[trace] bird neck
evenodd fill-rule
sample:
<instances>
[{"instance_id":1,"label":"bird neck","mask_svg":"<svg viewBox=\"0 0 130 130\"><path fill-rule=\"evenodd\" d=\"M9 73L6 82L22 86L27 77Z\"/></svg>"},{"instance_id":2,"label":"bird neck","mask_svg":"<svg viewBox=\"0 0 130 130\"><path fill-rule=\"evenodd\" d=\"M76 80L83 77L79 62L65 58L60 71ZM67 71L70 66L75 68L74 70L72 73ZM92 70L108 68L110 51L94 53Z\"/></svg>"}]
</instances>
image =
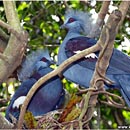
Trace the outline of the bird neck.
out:
<instances>
[{"instance_id":1,"label":"bird neck","mask_svg":"<svg viewBox=\"0 0 130 130\"><path fill-rule=\"evenodd\" d=\"M77 27L69 29L68 33L79 33L80 35L81 32L81 28L78 27L76 28Z\"/></svg>"},{"instance_id":2,"label":"bird neck","mask_svg":"<svg viewBox=\"0 0 130 130\"><path fill-rule=\"evenodd\" d=\"M48 73L52 71L53 69L49 67L46 67L42 68L42 67L32 75L31 78L33 78L37 80Z\"/></svg>"},{"instance_id":3,"label":"bird neck","mask_svg":"<svg viewBox=\"0 0 130 130\"><path fill-rule=\"evenodd\" d=\"M79 31L75 29L70 29L72 30L69 30L66 36L67 37L75 37L80 35L80 31Z\"/></svg>"}]
</instances>

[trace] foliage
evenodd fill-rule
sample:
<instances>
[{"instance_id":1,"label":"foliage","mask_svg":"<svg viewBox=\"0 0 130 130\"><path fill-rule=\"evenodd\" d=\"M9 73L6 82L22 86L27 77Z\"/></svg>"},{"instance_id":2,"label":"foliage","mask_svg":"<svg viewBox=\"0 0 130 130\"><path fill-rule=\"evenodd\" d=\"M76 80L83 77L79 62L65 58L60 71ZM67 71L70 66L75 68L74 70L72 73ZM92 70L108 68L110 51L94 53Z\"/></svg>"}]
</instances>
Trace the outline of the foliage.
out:
<instances>
[{"instance_id":1,"label":"foliage","mask_svg":"<svg viewBox=\"0 0 130 130\"><path fill-rule=\"evenodd\" d=\"M59 119L59 122L70 121L74 120L77 116L78 118L78 116L81 112L80 108L75 105L80 101L81 101L82 98L79 96L74 95L76 94L72 94L68 103L65 108L65 109L61 115Z\"/></svg>"},{"instance_id":2,"label":"foliage","mask_svg":"<svg viewBox=\"0 0 130 130\"><path fill-rule=\"evenodd\" d=\"M37 123L33 115L30 111L27 111L24 116L24 120L25 122L26 128L31 129L37 128L36 127Z\"/></svg>"},{"instance_id":3,"label":"foliage","mask_svg":"<svg viewBox=\"0 0 130 130\"><path fill-rule=\"evenodd\" d=\"M63 23L64 18L64 14L67 6L78 10L89 11L90 13L94 12L95 13L99 11L102 4L103 3L99 1L94 5L92 5L92 2L86 3L82 1L81 3L79 0L71 1L65 2L67 1L55 1L57 0L51 1L46 0L44 1L17 1L16 4L19 17L21 24L25 30L27 30L29 34L29 38L28 47L26 53L30 52L39 48L43 48L47 47L49 49L50 53L50 54L55 61L57 61L57 55L59 46L64 38L66 34L66 30L61 30L60 27ZM117 128L120 124L119 120L120 120L122 125L130 125L130 113L125 110L123 110L111 107L106 106L99 103L95 112L97 112L91 122L91 128L98 128L98 127L103 129L106 128ZM129 21L130 17L129 12L119 32L116 37L115 42L115 47L118 48L128 54L130 54L130 45L129 46L127 42L122 42L126 39L130 39L130 23ZM0 86L0 98L9 99L8 89L7 88L12 85L11 83L7 83ZM71 83L63 78L63 82L65 86L65 87L69 93L74 93L78 90L75 88L75 84ZM2 2L0 2L0 18L4 21L6 21L4 10ZM16 80L13 84L14 89L16 89L19 85ZM120 2L118 1L114 1L114 6L118 6ZM113 92L119 95L120 95L119 91L115 91ZM101 94L98 99L102 99L104 98ZM5 102L4 104L0 105L1 109L4 105L5 107ZM130 43L130 41L128 40L129 43ZM130 13L130 8L129 11ZM100 117L100 122L99 120ZM96 124L101 124L99 125Z\"/></svg>"}]
</instances>

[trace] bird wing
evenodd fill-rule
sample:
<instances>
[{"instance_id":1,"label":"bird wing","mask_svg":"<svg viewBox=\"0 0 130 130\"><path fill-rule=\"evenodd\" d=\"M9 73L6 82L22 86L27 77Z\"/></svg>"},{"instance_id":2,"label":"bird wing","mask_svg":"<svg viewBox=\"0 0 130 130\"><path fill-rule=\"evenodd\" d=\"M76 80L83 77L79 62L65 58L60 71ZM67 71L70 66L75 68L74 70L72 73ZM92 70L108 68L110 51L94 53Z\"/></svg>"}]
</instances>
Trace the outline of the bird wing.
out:
<instances>
[{"instance_id":1,"label":"bird wing","mask_svg":"<svg viewBox=\"0 0 130 130\"><path fill-rule=\"evenodd\" d=\"M29 79L25 81L22 82L21 86L19 86L19 87L15 93L12 99L16 99L21 96L26 96L29 91L30 90L32 86L36 81L36 80L32 78L30 79Z\"/></svg>"},{"instance_id":2,"label":"bird wing","mask_svg":"<svg viewBox=\"0 0 130 130\"><path fill-rule=\"evenodd\" d=\"M112 56L110 60L110 64L107 70L107 74L109 75L114 74L130 74L130 57L129 57L120 51L116 49L114 49L113 52ZM84 37L75 37L77 38L73 38L67 41L65 49L66 53L66 54L68 58L74 55L78 52L90 47L94 45L97 41L95 39ZM94 52L93 55L86 56L83 58L75 62L75 64L78 64L83 67L93 70L95 69L95 65L98 57L99 52Z\"/></svg>"},{"instance_id":3,"label":"bird wing","mask_svg":"<svg viewBox=\"0 0 130 130\"><path fill-rule=\"evenodd\" d=\"M20 112L18 108L13 108L13 105L15 101L16 100L20 97L22 96L26 96L28 92L32 86L36 81L35 79L29 79L25 81L20 85L22 86L19 86L19 87L16 91L11 100L9 105L6 110L6 117L5 115L6 119L8 119L10 122L11 120L9 116L9 114L11 114L16 118L18 118L19 114L19 112Z\"/></svg>"}]
</instances>

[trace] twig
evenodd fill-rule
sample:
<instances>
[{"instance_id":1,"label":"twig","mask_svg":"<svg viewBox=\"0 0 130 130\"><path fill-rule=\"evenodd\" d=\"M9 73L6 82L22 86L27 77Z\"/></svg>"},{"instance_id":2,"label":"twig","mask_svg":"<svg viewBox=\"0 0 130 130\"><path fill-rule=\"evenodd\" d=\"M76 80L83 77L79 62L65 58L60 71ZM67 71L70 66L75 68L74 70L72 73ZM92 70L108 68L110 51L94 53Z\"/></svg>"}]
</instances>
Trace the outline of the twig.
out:
<instances>
[{"instance_id":1,"label":"twig","mask_svg":"<svg viewBox=\"0 0 130 130\"><path fill-rule=\"evenodd\" d=\"M67 4L67 0L64 0L63 2L66 8L69 9L69 5Z\"/></svg>"},{"instance_id":2,"label":"twig","mask_svg":"<svg viewBox=\"0 0 130 130\"><path fill-rule=\"evenodd\" d=\"M0 110L0 112L6 112L4 111L8 108L6 107L1 107Z\"/></svg>"},{"instance_id":3,"label":"twig","mask_svg":"<svg viewBox=\"0 0 130 130\"><path fill-rule=\"evenodd\" d=\"M117 110L116 108L114 111L111 112L115 115L114 116L116 121L119 126L123 126L124 123L125 125L125 121L121 119L124 118L120 109Z\"/></svg>"},{"instance_id":4,"label":"twig","mask_svg":"<svg viewBox=\"0 0 130 130\"><path fill-rule=\"evenodd\" d=\"M123 103L121 104L117 103L113 100L108 97L108 95L112 94L111 93L107 93L107 95L105 95L108 101L110 101L113 105L118 106L125 106L125 103L123 99L122 98L114 94L110 96L116 97L117 96L117 98Z\"/></svg>"},{"instance_id":5,"label":"twig","mask_svg":"<svg viewBox=\"0 0 130 130\"><path fill-rule=\"evenodd\" d=\"M16 126L17 122L17 120L10 112L9 114L9 118L10 118L12 123Z\"/></svg>"},{"instance_id":6,"label":"twig","mask_svg":"<svg viewBox=\"0 0 130 130\"><path fill-rule=\"evenodd\" d=\"M91 93L89 92L84 96L83 101L84 99L84 103L82 111L79 117L79 120L82 120L85 114L88 107L89 99L91 95Z\"/></svg>"},{"instance_id":7,"label":"twig","mask_svg":"<svg viewBox=\"0 0 130 130\"><path fill-rule=\"evenodd\" d=\"M95 88L81 89L78 87L78 91L80 91L75 94L79 95L85 93L89 91L97 91L97 89Z\"/></svg>"},{"instance_id":8,"label":"twig","mask_svg":"<svg viewBox=\"0 0 130 130\"><path fill-rule=\"evenodd\" d=\"M74 128L76 127L77 129L77 125L80 124L81 125L79 120L72 120L74 121L70 121L61 123L66 129L65 130L69 128L67 127L71 128L69 127L73 125L73 129Z\"/></svg>"},{"instance_id":9,"label":"twig","mask_svg":"<svg viewBox=\"0 0 130 130\"><path fill-rule=\"evenodd\" d=\"M120 108L118 109L123 109L127 111L130 111L130 108L121 106L118 106L118 107L105 101L103 101L99 100L100 103L113 107Z\"/></svg>"},{"instance_id":10,"label":"twig","mask_svg":"<svg viewBox=\"0 0 130 130\"><path fill-rule=\"evenodd\" d=\"M123 99L119 96L115 94L110 93L106 91L96 91L98 92L94 92L92 95L104 94L105 97L106 95L107 100L108 100L114 104L112 105L118 106L116 107L120 107L125 106L125 103ZM121 104L117 103L108 97L109 96L111 96L116 98L120 100L121 102Z\"/></svg>"},{"instance_id":11,"label":"twig","mask_svg":"<svg viewBox=\"0 0 130 130\"><path fill-rule=\"evenodd\" d=\"M106 95L107 100L109 100L113 105L113 106L117 107L121 107L122 109L122 106L125 106L125 103L123 99L119 96L105 91L100 91L93 88L89 88L89 89L82 90L78 90L81 91L77 93L80 94L82 94L88 92L88 91L92 91L94 92L90 95L95 95L104 94L105 97ZM109 98L108 96L111 96L117 98L121 101L121 104L118 103Z\"/></svg>"},{"instance_id":12,"label":"twig","mask_svg":"<svg viewBox=\"0 0 130 130\"><path fill-rule=\"evenodd\" d=\"M0 104L6 104L8 101L9 100L0 98Z\"/></svg>"}]
</instances>

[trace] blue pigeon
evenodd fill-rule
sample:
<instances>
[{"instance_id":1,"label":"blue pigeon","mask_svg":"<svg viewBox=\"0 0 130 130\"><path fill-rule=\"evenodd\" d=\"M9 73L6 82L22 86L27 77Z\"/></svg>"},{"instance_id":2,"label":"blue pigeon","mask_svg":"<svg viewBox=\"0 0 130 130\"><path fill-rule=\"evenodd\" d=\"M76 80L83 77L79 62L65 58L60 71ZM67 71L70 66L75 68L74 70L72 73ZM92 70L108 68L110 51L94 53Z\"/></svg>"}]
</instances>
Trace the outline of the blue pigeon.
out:
<instances>
[{"instance_id":1,"label":"blue pigeon","mask_svg":"<svg viewBox=\"0 0 130 130\"><path fill-rule=\"evenodd\" d=\"M52 62L51 58L50 58L48 53L47 50L39 50L36 52L34 52L28 56L26 60L24 61L22 65L22 69L18 72L18 77L22 82L18 89L16 91L12 98L8 107L6 111L6 116L5 116L11 123L11 120L9 114L11 114L17 119L18 119L20 111L20 105L22 105L25 99L27 94L32 87L37 81L40 78L53 70L53 69L49 67ZM64 99L64 91L63 86L59 77L57 75L46 82L36 91L31 100L27 108L34 116L39 116L44 114L52 110L53 110L57 109L63 105Z\"/></svg>"},{"instance_id":2,"label":"blue pigeon","mask_svg":"<svg viewBox=\"0 0 130 130\"><path fill-rule=\"evenodd\" d=\"M78 53L83 50L92 46L98 42L93 38L86 37L84 34L90 33L91 29L92 25L93 26L91 18L88 13L85 13L81 11L68 10L65 16L65 21L63 25L62 24L62 28L67 28L68 32L65 38L60 46L58 56L58 65L59 65L64 61L75 54ZM129 107L130 107L130 57L120 51L116 49L113 49L113 53L111 58L110 60L110 64L107 70L106 75L110 80L114 81L114 84L111 85L105 84L105 88L118 88L120 91L125 100ZM99 52L94 52L77 61L73 63L68 67L64 70L63 74L65 78L83 87L88 88L90 85L90 81L93 75L93 73L95 68L96 60L97 62Z\"/></svg>"}]
</instances>

